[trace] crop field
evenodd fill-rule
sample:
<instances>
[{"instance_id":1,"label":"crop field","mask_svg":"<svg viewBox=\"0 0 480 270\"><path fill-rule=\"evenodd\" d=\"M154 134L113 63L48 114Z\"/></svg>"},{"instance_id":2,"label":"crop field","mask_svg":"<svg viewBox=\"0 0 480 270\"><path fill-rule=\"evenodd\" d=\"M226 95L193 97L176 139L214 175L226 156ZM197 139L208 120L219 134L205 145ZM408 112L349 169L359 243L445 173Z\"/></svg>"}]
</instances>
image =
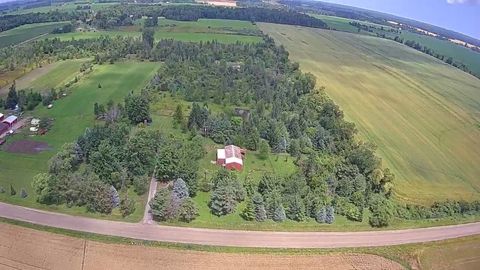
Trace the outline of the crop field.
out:
<instances>
[{"instance_id":1,"label":"crop field","mask_svg":"<svg viewBox=\"0 0 480 270\"><path fill-rule=\"evenodd\" d=\"M158 27L155 30L155 38L157 41L161 39L172 39L190 42L203 42L215 40L225 43L234 43L238 41L250 43L262 42L261 33L256 25L245 21L210 19L201 19L195 22L191 22L177 21L165 19L159 19ZM121 27L114 30L102 30L56 34L49 34L43 38L58 38L61 40L69 40L73 38L78 39L86 39L97 38L101 36L124 36L141 37L141 19L136 25L129 27Z\"/></svg>"},{"instance_id":2,"label":"crop field","mask_svg":"<svg viewBox=\"0 0 480 270\"><path fill-rule=\"evenodd\" d=\"M391 168L396 175L395 186L395 197L401 201L420 203L430 203L436 200L455 199L473 200L480 198L480 139L480 80L453 67L449 66L434 58L392 41L355 34L323 30L271 24L260 24L261 29L287 48L293 61L299 62L303 71L312 73L317 77L317 86L325 86L327 94L343 109L347 118L355 123L360 133L360 138L376 144L385 166Z\"/></svg>"},{"instance_id":3,"label":"crop field","mask_svg":"<svg viewBox=\"0 0 480 270\"><path fill-rule=\"evenodd\" d=\"M105 103L111 100L119 102L132 90L140 90L156 70L157 63L126 62L110 65L96 66L93 72L72 86L67 97L56 101L53 108L49 110L40 105L31 114L37 117L45 116L54 119L52 129L44 136L31 137L27 134L16 134L9 143L19 139L36 140L47 143L51 150L35 154L26 154L8 153L0 149L0 185L9 191L10 184L14 186L18 194L23 187L29 195L25 200L17 196L10 196L9 192L0 194L0 200L33 207L40 207L69 213L86 214L84 208L68 208L64 206L48 206L37 204L30 184L35 174L46 171L49 158L56 153L63 144L72 141L84 132L85 128L94 126L93 106L94 102ZM131 196L139 202L136 212L128 218L139 219L143 214L143 208L140 204L144 198L140 198L132 192ZM120 214L114 212L112 218L121 218ZM56 79L48 73L44 77ZM97 88L99 83L103 88Z\"/></svg>"},{"instance_id":4,"label":"crop field","mask_svg":"<svg viewBox=\"0 0 480 270\"><path fill-rule=\"evenodd\" d=\"M309 254L264 254L252 252L232 253L222 252L221 247L214 252L174 249L139 244L130 242L121 244L105 243L21 227L0 222L0 264L7 269L83 269L87 270L102 269L158 269L159 265L167 269L218 269L220 265L226 269L291 269L293 265L300 265L304 269L317 268L320 264L323 269L404 269L399 263L374 254L363 254L356 252L342 253L338 252Z\"/></svg>"},{"instance_id":5,"label":"crop field","mask_svg":"<svg viewBox=\"0 0 480 270\"><path fill-rule=\"evenodd\" d=\"M393 39L397 35L405 40L411 40L415 41L439 54L454 58L454 62L459 62L465 64L470 70L476 74L480 74L480 53L477 53L469 49L446 40L441 40L437 38L430 36L415 33L407 31L401 31L401 34L394 33L380 30L381 25L368 22L353 20L351 19L325 15L311 14L313 16L322 19L331 28L340 31L376 36L376 33L383 34ZM376 27L373 33L362 31L358 32L357 28L349 24L349 22L358 22L365 25L371 25ZM382 26L387 30L392 27Z\"/></svg>"},{"instance_id":6,"label":"crop field","mask_svg":"<svg viewBox=\"0 0 480 270\"><path fill-rule=\"evenodd\" d=\"M56 28L60 27L66 24L66 22L52 22L48 23L42 23L28 24L17 27L0 33L0 49L11 45L15 45L38 37L42 35L48 34Z\"/></svg>"},{"instance_id":7,"label":"crop field","mask_svg":"<svg viewBox=\"0 0 480 270\"><path fill-rule=\"evenodd\" d=\"M50 6L45 6L33 8L25 9L21 9L7 13L10 15L14 15L30 13L46 13L52 11L68 12L73 11L75 10L77 6L88 5L85 3L80 4L70 3L57 4L53 4ZM97 11L112 5L119 4L117 3L91 3L87 4L91 6L91 10L96 11Z\"/></svg>"}]
</instances>

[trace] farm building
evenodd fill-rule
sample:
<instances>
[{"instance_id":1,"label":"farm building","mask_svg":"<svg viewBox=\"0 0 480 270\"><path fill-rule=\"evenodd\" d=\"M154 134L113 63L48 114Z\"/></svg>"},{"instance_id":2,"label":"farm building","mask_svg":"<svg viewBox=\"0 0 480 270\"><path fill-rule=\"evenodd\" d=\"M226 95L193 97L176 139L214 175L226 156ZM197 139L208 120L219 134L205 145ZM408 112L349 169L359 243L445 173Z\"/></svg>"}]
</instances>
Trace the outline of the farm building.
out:
<instances>
[{"instance_id":1,"label":"farm building","mask_svg":"<svg viewBox=\"0 0 480 270\"><path fill-rule=\"evenodd\" d=\"M4 134L6 132L10 129L10 126L8 124L1 122L0 123L0 135Z\"/></svg>"},{"instance_id":2,"label":"farm building","mask_svg":"<svg viewBox=\"0 0 480 270\"><path fill-rule=\"evenodd\" d=\"M0 113L0 121L3 121L4 118L4 114Z\"/></svg>"},{"instance_id":3,"label":"farm building","mask_svg":"<svg viewBox=\"0 0 480 270\"><path fill-rule=\"evenodd\" d=\"M239 171L243 169L243 161L245 153L245 149L243 149L237 146L233 145L228 145L221 149L217 149L217 159L216 161L217 165L223 166L224 167L230 170L235 169Z\"/></svg>"},{"instance_id":4,"label":"farm building","mask_svg":"<svg viewBox=\"0 0 480 270\"><path fill-rule=\"evenodd\" d=\"M12 127L18 120L18 118L16 116L12 115L10 116L9 116L2 121L4 123L8 125L10 126L8 127Z\"/></svg>"}]
</instances>

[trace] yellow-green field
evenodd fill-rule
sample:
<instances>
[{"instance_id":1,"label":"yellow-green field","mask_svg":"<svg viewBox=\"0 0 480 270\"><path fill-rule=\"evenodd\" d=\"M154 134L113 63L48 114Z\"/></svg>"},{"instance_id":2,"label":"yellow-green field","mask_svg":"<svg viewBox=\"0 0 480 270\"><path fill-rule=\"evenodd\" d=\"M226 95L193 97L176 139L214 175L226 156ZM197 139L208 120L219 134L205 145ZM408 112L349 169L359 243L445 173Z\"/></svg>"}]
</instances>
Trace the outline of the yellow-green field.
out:
<instances>
[{"instance_id":1,"label":"yellow-green field","mask_svg":"<svg viewBox=\"0 0 480 270\"><path fill-rule=\"evenodd\" d=\"M392 41L360 35L316 29L261 23L260 28L287 48L293 61L299 62L303 71L314 73L317 78L317 86L326 86L326 91L345 112L347 119L356 123L361 138L375 143L379 148L378 152L383 159L384 165L393 169L396 176L395 197L400 200L418 203L430 203L435 200L456 199L480 199L480 80L470 75L445 64L434 58Z\"/></svg>"}]
</instances>

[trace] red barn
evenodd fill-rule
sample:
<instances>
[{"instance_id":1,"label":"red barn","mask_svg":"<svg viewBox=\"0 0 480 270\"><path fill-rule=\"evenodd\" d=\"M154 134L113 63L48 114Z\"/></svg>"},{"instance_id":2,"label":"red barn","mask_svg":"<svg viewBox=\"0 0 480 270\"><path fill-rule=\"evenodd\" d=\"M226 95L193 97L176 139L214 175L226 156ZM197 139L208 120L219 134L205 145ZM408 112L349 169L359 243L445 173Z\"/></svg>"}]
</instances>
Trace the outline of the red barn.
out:
<instances>
[{"instance_id":1,"label":"red barn","mask_svg":"<svg viewBox=\"0 0 480 270\"><path fill-rule=\"evenodd\" d=\"M7 124L2 122L0 122L0 135L1 135L7 132L10 128L11 127Z\"/></svg>"},{"instance_id":2,"label":"red barn","mask_svg":"<svg viewBox=\"0 0 480 270\"><path fill-rule=\"evenodd\" d=\"M12 115L10 116L9 116L3 120L3 123L8 124L10 128L17 122L18 118L16 116Z\"/></svg>"},{"instance_id":3,"label":"red barn","mask_svg":"<svg viewBox=\"0 0 480 270\"><path fill-rule=\"evenodd\" d=\"M228 169L230 170L234 169L239 171L243 169L243 161L245 153L245 150L237 146L233 145L228 145L221 149L217 149L217 159L216 163L221 166L223 166Z\"/></svg>"}]
</instances>

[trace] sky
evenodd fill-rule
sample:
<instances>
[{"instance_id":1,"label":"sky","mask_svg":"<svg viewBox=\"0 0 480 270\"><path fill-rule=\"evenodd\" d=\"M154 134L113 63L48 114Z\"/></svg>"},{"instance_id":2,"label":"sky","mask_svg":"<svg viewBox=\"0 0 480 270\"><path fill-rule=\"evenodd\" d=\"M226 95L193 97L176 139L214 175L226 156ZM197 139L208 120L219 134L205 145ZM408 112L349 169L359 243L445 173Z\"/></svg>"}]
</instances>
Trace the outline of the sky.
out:
<instances>
[{"instance_id":1,"label":"sky","mask_svg":"<svg viewBox=\"0 0 480 270\"><path fill-rule=\"evenodd\" d=\"M387 13L424 22L458 32L480 39L480 0L322 0L322 1L358 7Z\"/></svg>"}]
</instances>

